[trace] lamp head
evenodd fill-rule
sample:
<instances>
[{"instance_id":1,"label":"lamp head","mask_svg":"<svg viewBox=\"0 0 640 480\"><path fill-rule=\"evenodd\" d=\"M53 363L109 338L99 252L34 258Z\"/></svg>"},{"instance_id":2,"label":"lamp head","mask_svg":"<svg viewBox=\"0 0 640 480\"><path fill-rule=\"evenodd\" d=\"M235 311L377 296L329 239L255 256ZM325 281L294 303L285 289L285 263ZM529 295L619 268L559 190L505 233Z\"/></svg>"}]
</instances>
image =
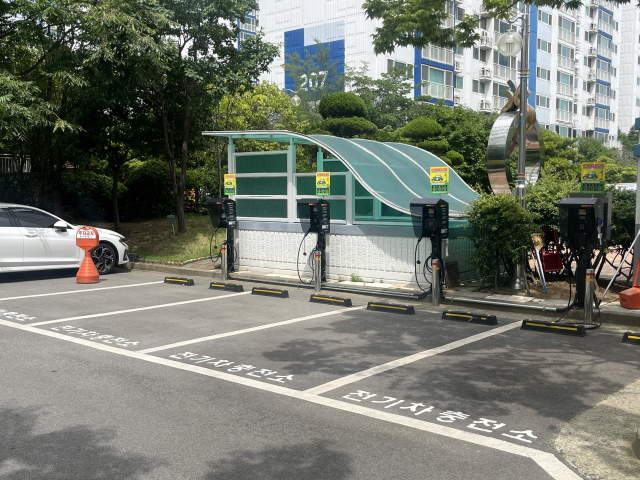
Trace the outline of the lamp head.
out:
<instances>
[{"instance_id":1,"label":"lamp head","mask_svg":"<svg viewBox=\"0 0 640 480\"><path fill-rule=\"evenodd\" d=\"M505 56L516 56L522 49L523 43L522 39L518 33L513 30L509 30L504 33L500 37L497 42L498 49L501 54Z\"/></svg>"}]
</instances>

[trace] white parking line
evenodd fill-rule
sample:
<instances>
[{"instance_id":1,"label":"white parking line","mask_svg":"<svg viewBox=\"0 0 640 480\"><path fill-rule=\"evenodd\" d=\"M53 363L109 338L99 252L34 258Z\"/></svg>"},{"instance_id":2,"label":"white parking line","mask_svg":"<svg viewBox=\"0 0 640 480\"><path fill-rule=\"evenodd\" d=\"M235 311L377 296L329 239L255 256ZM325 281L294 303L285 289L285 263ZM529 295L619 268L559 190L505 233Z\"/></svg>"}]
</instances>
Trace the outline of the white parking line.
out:
<instances>
[{"instance_id":1,"label":"white parking line","mask_svg":"<svg viewBox=\"0 0 640 480\"><path fill-rule=\"evenodd\" d=\"M395 368L403 366L423 359L432 356L449 351L462 346L496 335L519 327L522 322L515 322L503 326L444 345L405 357L350 375L335 380L306 390L306 392L318 395L361 380Z\"/></svg>"},{"instance_id":2,"label":"white parking line","mask_svg":"<svg viewBox=\"0 0 640 480\"><path fill-rule=\"evenodd\" d=\"M190 364L186 364L134 351L130 351L73 337L50 331L34 328L30 325L22 325L0 320L0 325L67 341L111 353L219 379L273 393L320 405L419 430L512 454L532 459L555 480L582 480L552 454L493 438L399 415L370 409L359 405L351 404L313 394L306 391L299 391L262 382L244 377L205 368Z\"/></svg>"},{"instance_id":3,"label":"white parking line","mask_svg":"<svg viewBox=\"0 0 640 480\"><path fill-rule=\"evenodd\" d=\"M212 301L225 298L249 294L252 293L249 291L247 292L236 293L213 297L208 297L204 298L171 303L144 307L140 307L131 309L94 314L72 317L56 320L39 322L30 324L30 326L36 326L62 322L72 321L84 319L101 317L121 314L155 309L201 302Z\"/></svg>"},{"instance_id":4,"label":"white parking line","mask_svg":"<svg viewBox=\"0 0 640 480\"><path fill-rule=\"evenodd\" d=\"M105 287L89 289L67 291L61 292L50 293L29 295L19 296L12 297L0 298L0 301L40 297L80 293L93 292L105 290L125 288L132 287L150 285L164 283L163 281L156 281L150 282L136 284Z\"/></svg>"},{"instance_id":5,"label":"white parking line","mask_svg":"<svg viewBox=\"0 0 640 480\"><path fill-rule=\"evenodd\" d=\"M276 327L300 322L304 321L348 312L350 311L363 309L367 306L360 306L358 307L351 307L307 316L283 321L234 331L193 339L141 350L136 351L140 353L149 353L172 348L188 345L205 341L228 337Z\"/></svg>"}]
</instances>

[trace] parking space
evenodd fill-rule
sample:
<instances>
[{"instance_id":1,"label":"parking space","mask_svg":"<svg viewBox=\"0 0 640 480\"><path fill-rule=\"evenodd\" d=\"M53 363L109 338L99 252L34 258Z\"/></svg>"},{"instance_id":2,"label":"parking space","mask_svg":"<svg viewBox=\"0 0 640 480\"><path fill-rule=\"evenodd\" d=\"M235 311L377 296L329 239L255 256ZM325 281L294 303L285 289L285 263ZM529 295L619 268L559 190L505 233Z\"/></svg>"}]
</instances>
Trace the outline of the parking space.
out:
<instances>
[{"instance_id":1,"label":"parking space","mask_svg":"<svg viewBox=\"0 0 640 480\"><path fill-rule=\"evenodd\" d=\"M108 276L109 282L86 286L75 284L75 278L39 278L18 287L18 282L0 296L0 329L11 327L24 330L20 334L48 336L43 342L68 341L121 356L118 361L128 362L134 370L153 363L184 375L199 374L203 385L222 383L284 399L299 401L373 420L379 420L447 438L448 442L461 441L500 451L500 455L518 455L533 459L548 473L530 473L527 478L573 478L569 469L559 476L545 463L556 458L535 456L554 452L553 439L565 423L640 376L640 359L637 348L620 344L620 334L598 330L583 338L520 330L518 315L499 315L499 325L493 326L447 320L423 302L414 302L415 316L365 310L366 304L374 298L353 295L353 308L309 302L310 290L289 289L289 299L252 295L249 283L243 293L210 290L204 277L191 287L164 284L162 275L136 272Z\"/></svg>"},{"instance_id":2,"label":"parking space","mask_svg":"<svg viewBox=\"0 0 640 480\"><path fill-rule=\"evenodd\" d=\"M640 357L637 349L620 343L621 334L597 330L587 337L572 337L515 329L412 364L323 393L328 397L414 417L418 414L424 421L437 422L466 431L478 433L550 451L554 450L552 440L564 424L640 376ZM425 407L406 408L418 403Z\"/></svg>"}]
</instances>

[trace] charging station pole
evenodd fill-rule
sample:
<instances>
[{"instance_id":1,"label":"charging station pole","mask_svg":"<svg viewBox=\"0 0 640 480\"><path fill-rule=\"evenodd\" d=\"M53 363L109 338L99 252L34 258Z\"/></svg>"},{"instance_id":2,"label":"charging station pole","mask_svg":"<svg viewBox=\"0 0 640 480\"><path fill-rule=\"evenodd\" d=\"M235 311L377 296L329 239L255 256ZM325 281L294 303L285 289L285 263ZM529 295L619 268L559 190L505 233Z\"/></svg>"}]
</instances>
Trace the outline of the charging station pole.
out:
<instances>
[{"instance_id":1,"label":"charging station pole","mask_svg":"<svg viewBox=\"0 0 640 480\"><path fill-rule=\"evenodd\" d=\"M227 249L226 245L222 245L221 248L221 271L222 281L226 281L228 278L228 272L227 253Z\"/></svg>"},{"instance_id":2,"label":"charging station pole","mask_svg":"<svg viewBox=\"0 0 640 480\"><path fill-rule=\"evenodd\" d=\"M637 235L640 228L640 143L634 145L634 155L637 161L637 175L636 198L635 225L635 234ZM633 264L632 262L631 274L634 274L634 271L640 259L640 247L636 248L634 246ZM640 131L640 118L635 118L635 129Z\"/></svg>"},{"instance_id":3,"label":"charging station pole","mask_svg":"<svg viewBox=\"0 0 640 480\"><path fill-rule=\"evenodd\" d=\"M440 262L439 258L435 257L432 263L432 306L440 306Z\"/></svg>"},{"instance_id":4,"label":"charging station pole","mask_svg":"<svg viewBox=\"0 0 640 480\"><path fill-rule=\"evenodd\" d=\"M314 273L314 289L315 293L321 293L322 275L322 259L323 255L320 251L316 251L314 255L315 268Z\"/></svg>"}]
</instances>

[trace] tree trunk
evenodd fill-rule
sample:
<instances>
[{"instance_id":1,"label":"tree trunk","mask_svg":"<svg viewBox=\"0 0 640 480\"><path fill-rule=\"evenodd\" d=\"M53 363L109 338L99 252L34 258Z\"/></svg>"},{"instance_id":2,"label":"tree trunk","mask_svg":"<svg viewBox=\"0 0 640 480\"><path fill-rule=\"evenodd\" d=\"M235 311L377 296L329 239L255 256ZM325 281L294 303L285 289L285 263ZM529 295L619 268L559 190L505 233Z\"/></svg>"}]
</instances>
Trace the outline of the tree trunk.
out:
<instances>
[{"instance_id":1,"label":"tree trunk","mask_svg":"<svg viewBox=\"0 0 640 480\"><path fill-rule=\"evenodd\" d=\"M120 222L118 206L118 184L120 165L116 163L112 168L112 174L113 178L112 187L112 204L114 228L115 232L120 230Z\"/></svg>"},{"instance_id":2,"label":"tree trunk","mask_svg":"<svg viewBox=\"0 0 640 480\"><path fill-rule=\"evenodd\" d=\"M221 156L221 152L219 143L219 139L220 138L216 137L216 145L218 161L218 197L222 198L222 173Z\"/></svg>"},{"instance_id":3,"label":"tree trunk","mask_svg":"<svg viewBox=\"0 0 640 480\"><path fill-rule=\"evenodd\" d=\"M188 152L190 128L193 111L190 102L191 100L190 91L188 91L185 100L183 115L183 128L181 154L181 162L180 179L178 185L178 191L176 197L178 229L180 233L186 233L186 224L184 210L184 196L186 181L186 175L188 164Z\"/></svg>"}]
</instances>

